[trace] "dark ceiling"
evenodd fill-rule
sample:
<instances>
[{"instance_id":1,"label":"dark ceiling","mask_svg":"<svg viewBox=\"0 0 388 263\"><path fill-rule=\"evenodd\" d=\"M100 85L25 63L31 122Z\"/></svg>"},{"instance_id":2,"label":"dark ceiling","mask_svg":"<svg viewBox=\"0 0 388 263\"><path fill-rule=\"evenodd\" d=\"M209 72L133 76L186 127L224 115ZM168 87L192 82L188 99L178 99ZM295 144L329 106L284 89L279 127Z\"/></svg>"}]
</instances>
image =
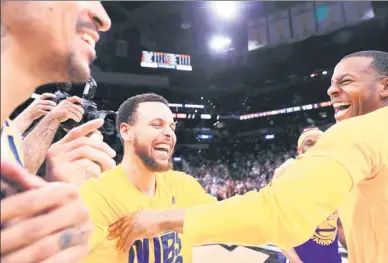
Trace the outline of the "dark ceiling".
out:
<instances>
[{"instance_id":1,"label":"dark ceiling","mask_svg":"<svg viewBox=\"0 0 388 263\"><path fill-rule=\"evenodd\" d=\"M149 2L150 1L120 1L120 3L124 8L130 12L131 12L140 7Z\"/></svg>"},{"instance_id":2,"label":"dark ceiling","mask_svg":"<svg viewBox=\"0 0 388 263\"><path fill-rule=\"evenodd\" d=\"M387 37L387 23L381 25L374 23L344 29L327 35L312 37L302 42L265 48L247 53L247 36L246 23L248 19L261 14L270 14L300 2L264 2L259 1L243 2L242 19L229 23L216 23L211 13L207 2L145 2L125 1L121 2L105 1L103 4L112 20L112 29L103 36L98 46L99 60L96 64L102 68L108 64L111 71L144 74L155 74L168 76L171 84L174 88L183 90L206 89L210 92L222 88L238 86L251 87L258 87L263 84L280 82L292 77L302 78L317 69L331 68L342 55L362 49L384 49L388 46ZM158 51L192 55L193 72L176 72L169 70L144 69L139 66L141 50ZM208 50L208 37L216 32L227 32L237 46L237 50L226 55L218 57L211 54ZM124 40L128 43L130 52L127 58L117 58L115 53L117 40ZM343 43L336 43L343 33L348 35L349 39ZM379 7L375 8L376 12L384 9Z\"/></svg>"}]
</instances>

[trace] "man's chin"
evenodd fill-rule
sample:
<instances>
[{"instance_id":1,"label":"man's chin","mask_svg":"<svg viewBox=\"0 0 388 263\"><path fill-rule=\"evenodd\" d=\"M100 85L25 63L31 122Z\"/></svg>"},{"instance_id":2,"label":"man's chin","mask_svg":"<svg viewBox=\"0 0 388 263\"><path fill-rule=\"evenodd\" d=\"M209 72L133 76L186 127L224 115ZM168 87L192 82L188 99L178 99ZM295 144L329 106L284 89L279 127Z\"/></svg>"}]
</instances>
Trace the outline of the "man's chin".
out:
<instances>
[{"instance_id":1,"label":"man's chin","mask_svg":"<svg viewBox=\"0 0 388 263\"><path fill-rule=\"evenodd\" d=\"M164 172L168 171L172 169L172 163L168 161L169 162L163 161L156 161L155 159L155 164L152 168L150 167L153 171L158 172Z\"/></svg>"},{"instance_id":2,"label":"man's chin","mask_svg":"<svg viewBox=\"0 0 388 263\"><path fill-rule=\"evenodd\" d=\"M70 82L74 84L85 84L89 79L91 75L91 70L88 61L77 62L75 61L70 61L73 63L69 65L68 74Z\"/></svg>"}]
</instances>

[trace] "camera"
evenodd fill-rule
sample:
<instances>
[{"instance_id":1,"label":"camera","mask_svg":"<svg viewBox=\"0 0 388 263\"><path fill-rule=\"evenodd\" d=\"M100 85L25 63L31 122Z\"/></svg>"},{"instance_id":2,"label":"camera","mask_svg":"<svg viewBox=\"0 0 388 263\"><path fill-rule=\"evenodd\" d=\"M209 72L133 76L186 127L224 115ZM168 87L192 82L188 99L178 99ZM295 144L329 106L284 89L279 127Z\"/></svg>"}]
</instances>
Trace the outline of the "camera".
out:
<instances>
[{"instance_id":1,"label":"camera","mask_svg":"<svg viewBox=\"0 0 388 263\"><path fill-rule=\"evenodd\" d=\"M105 124L99 129L101 133L109 135L115 134L116 124L116 112L112 111L98 110L97 105L93 100L97 89L97 84L95 80L91 77L87 82L84 89L82 97L83 103L84 113L81 121L77 123L77 122L71 119L61 123L61 127L67 130L71 129L82 124L95 119L103 119ZM58 91L55 92L56 98L52 100L57 104L58 104L62 101L71 97L67 92L71 88L70 84L62 84L58 86Z\"/></svg>"}]
</instances>

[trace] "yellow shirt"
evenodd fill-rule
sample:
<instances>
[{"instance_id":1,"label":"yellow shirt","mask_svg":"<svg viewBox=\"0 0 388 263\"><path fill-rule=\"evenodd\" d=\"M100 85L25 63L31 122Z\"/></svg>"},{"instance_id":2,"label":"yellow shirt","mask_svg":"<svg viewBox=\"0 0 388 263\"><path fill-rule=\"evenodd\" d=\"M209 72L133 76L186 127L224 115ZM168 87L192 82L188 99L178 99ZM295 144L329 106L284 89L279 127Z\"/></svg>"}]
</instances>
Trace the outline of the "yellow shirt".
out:
<instances>
[{"instance_id":1,"label":"yellow shirt","mask_svg":"<svg viewBox=\"0 0 388 263\"><path fill-rule=\"evenodd\" d=\"M1 140L1 157L4 158L9 158L9 159L22 165L23 167L24 163L24 157L22 147L22 137L20 133L16 128L12 121L10 119L6 120L2 127Z\"/></svg>"},{"instance_id":2,"label":"yellow shirt","mask_svg":"<svg viewBox=\"0 0 388 263\"><path fill-rule=\"evenodd\" d=\"M338 215L336 211L330 215L322 222L319 225L315 231L310 239L314 242L319 245L326 246L333 244L336 240L338 229ZM289 167L295 163L295 159L289 159L276 170L274 175L273 180L275 180L284 174L288 167ZM303 155L300 155L296 158L302 158Z\"/></svg>"},{"instance_id":3,"label":"yellow shirt","mask_svg":"<svg viewBox=\"0 0 388 263\"><path fill-rule=\"evenodd\" d=\"M155 263L180 263L192 261L192 246L184 241L184 236L175 232L165 233L163 235L150 239L139 240L135 242L128 253L119 252L116 248L117 239L112 241L107 240L108 230L109 226L124 216L142 209L157 209L186 208L190 206L211 202L215 202L215 199L208 195L194 178L186 174L180 172L170 171L156 175L156 194L152 197L148 197L144 195L130 183L120 165L108 171L107 171L99 178L92 179L86 182L81 189L81 195L89 208L91 217L95 228L90 241L91 251L83 263Z\"/></svg>"},{"instance_id":4,"label":"yellow shirt","mask_svg":"<svg viewBox=\"0 0 388 263\"><path fill-rule=\"evenodd\" d=\"M348 246L349 263L386 263L388 258L388 106L372 113L346 120L335 125L326 132L312 149L287 169L284 174L259 192L250 192L243 196L239 196L214 204L202 205L188 209L185 216L184 227L184 236L196 244L219 242L247 245L260 245L271 243L280 247L289 248L302 244L309 239L317 226L329 214L338 209L343 226Z\"/></svg>"}]
</instances>

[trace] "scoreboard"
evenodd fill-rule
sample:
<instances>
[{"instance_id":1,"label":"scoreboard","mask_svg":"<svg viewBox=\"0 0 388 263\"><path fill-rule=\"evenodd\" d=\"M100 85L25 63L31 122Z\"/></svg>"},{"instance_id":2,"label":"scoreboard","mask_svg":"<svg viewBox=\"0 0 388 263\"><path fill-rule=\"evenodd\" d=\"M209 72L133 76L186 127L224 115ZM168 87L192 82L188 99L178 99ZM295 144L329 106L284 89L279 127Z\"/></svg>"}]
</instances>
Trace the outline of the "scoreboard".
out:
<instances>
[{"instance_id":1,"label":"scoreboard","mask_svg":"<svg viewBox=\"0 0 388 263\"><path fill-rule=\"evenodd\" d=\"M191 56L182 54L176 54L160 52L146 51L142 51L141 67L154 68L160 68L173 69L181 71L192 71L191 60Z\"/></svg>"}]
</instances>

